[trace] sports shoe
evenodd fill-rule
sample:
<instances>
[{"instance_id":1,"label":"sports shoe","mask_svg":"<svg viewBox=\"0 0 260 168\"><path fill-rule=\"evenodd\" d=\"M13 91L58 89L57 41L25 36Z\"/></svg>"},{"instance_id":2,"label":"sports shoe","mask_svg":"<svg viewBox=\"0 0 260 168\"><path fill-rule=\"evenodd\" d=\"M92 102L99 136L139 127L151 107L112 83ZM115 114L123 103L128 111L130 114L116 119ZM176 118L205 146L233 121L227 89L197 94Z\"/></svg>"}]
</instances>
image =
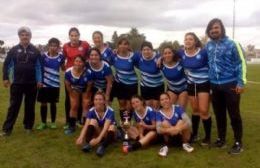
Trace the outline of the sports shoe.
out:
<instances>
[{"instance_id":1,"label":"sports shoe","mask_svg":"<svg viewBox=\"0 0 260 168\"><path fill-rule=\"evenodd\" d=\"M210 146L211 142L210 139L206 138L205 138L201 141L200 145L203 146Z\"/></svg>"},{"instance_id":2,"label":"sports shoe","mask_svg":"<svg viewBox=\"0 0 260 168\"><path fill-rule=\"evenodd\" d=\"M158 154L159 156L166 157L168 153L169 150L167 146L163 146L159 151Z\"/></svg>"},{"instance_id":3,"label":"sports shoe","mask_svg":"<svg viewBox=\"0 0 260 168\"><path fill-rule=\"evenodd\" d=\"M72 135L76 130L74 127L70 127L64 131L64 134L68 135Z\"/></svg>"},{"instance_id":4,"label":"sports shoe","mask_svg":"<svg viewBox=\"0 0 260 168\"><path fill-rule=\"evenodd\" d=\"M220 139L219 137L214 143L214 145L213 143L214 147L221 148L222 149L226 148L226 144L225 141Z\"/></svg>"},{"instance_id":5,"label":"sports shoe","mask_svg":"<svg viewBox=\"0 0 260 168\"><path fill-rule=\"evenodd\" d=\"M231 154L239 154L244 151L243 150L241 143L237 142L235 142L235 143L229 151L228 153Z\"/></svg>"},{"instance_id":6,"label":"sports shoe","mask_svg":"<svg viewBox=\"0 0 260 168\"><path fill-rule=\"evenodd\" d=\"M82 147L82 151L86 153L90 152L92 147L91 146L91 145L87 143L87 144Z\"/></svg>"},{"instance_id":7,"label":"sports shoe","mask_svg":"<svg viewBox=\"0 0 260 168\"><path fill-rule=\"evenodd\" d=\"M11 135L11 132L7 132L3 131L0 133L0 137L6 137Z\"/></svg>"},{"instance_id":8,"label":"sports shoe","mask_svg":"<svg viewBox=\"0 0 260 168\"><path fill-rule=\"evenodd\" d=\"M35 128L38 130L43 130L47 128L47 127L46 123L41 123Z\"/></svg>"},{"instance_id":9,"label":"sports shoe","mask_svg":"<svg viewBox=\"0 0 260 168\"><path fill-rule=\"evenodd\" d=\"M190 153L195 149L188 143L183 143L182 145L184 150L189 153Z\"/></svg>"},{"instance_id":10,"label":"sports shoe","mask_svg":"<svg viewBox=\"0 0 260 168\"><path fill-rule=\"evenodd\" d=\"M54 123L50 123L49 128L52 129L56 129L57 127L58 126Z\"/></svg>"},{"instance_id":11,"label":"sports shoe","mask_svg":"<svg viewBox=\"0 0 260 168\"><path fill-rule=\"evenodd\" d=\"M102 145L101 145L97 148L96 153L96 155L100 157L102 157L105 153L105 147Z\"/></svg>"},{"instance_id":12,"label":"sports shoe","mask_svg":"<svg viewBox=\"0 0 260 168\"><path fill-rule=\"evenodd\" d=\"M69 124L67 122L63 127L64 131L65 130L69 128Z\"/></svg>"}]
</instances>

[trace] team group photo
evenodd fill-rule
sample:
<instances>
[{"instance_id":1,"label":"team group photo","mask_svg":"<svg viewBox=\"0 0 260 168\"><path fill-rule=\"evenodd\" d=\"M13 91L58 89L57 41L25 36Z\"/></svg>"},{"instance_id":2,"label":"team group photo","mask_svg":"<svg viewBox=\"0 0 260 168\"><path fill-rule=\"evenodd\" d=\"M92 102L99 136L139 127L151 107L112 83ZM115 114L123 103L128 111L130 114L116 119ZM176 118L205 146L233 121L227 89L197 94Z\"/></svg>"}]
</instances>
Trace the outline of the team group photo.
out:
<instances>
[{"instance_id":1,"label":"team group photo","mask_svg":"<svg viewBox=\"0 0 260 168\"><path fill-rule=\"evenodd\" d=\"M96 29L92 32L85 30L78 26L70 26L63 38L59 36L46 36L45 44L41 46L34 44L33 40L38 31L27 24L19 25L16 29L16 43L9 48L3 61L0 65L2 69L0 133L0 161L4 167L136 167L258 167L255 157L259 148L258 123L258 83L253 81L259 79L257 65L248 64L247 49L236 39L229 34L226 24L221 17L213 17L208 19L204 27L204 37L200 36L196 30L182 32L182 41L169 42L165 41L159 45L154 43L138 32L138 28L132 28L129 33L114 33L111 43L105 40L106 32L101 29ZM82 32L91 34L91 41L85 38Z\"/></svg>"}]
</instances>

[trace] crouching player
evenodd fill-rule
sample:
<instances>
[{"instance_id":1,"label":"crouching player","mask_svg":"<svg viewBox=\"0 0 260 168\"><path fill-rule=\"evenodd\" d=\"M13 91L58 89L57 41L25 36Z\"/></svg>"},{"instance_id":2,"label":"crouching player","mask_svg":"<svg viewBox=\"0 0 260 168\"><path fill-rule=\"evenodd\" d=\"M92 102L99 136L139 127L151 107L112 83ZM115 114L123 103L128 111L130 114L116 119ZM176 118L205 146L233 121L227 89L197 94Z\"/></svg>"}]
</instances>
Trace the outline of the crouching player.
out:
<instances>
[{"instance_id":1,"label":"crouching player","mask_svg":"<svg viewBox=\"0 0 260 168\"><path fill-rule=\"evenodd\" d=\"M187 115L180 106L176 105L172 105L170 97L168 93L162 93L160 96L160 103L161 107L160 111L156 114L156 127L157 133L163 136L164 141L164 145L160 150L158 154L161 156L167 156L168 150L168 146L172 143L177 143L172 141L181 139L182 146L184 150L190 153L195 149L188 143L191 135L191 127L190 129L191 124L190 120Z\"/></svg>"},{"instance_id":2,"label":"crouching player","mask_svg":"<svg viewBox=\"0 0 260 168\"><path fill-rule=\"evenodd\" d=\"M98 91L94 96L94 107L93 107L89 110L87 114L87 118L84 126L81 131L80 136L77 138L76 143L78 145L83 145L82 151L85 152L90 152L92 148L98 145L99 145L95 153L99 156L103 156L105 152L106 147L111 143L113 142L115 138L116 124L114 116L114 112L113 109L108 106L106 106L106 100L105 96L103 92Z\"/></svg>"},{"instance_id":3,"label":"crouching player","mask_svg":"<svg viewBox=\"0 0 260 168\"><path fill-rule=\"evenodd\" d=\"M125 149L124 152L125 152L136 150L143 147L148 145L156 139L156 127L155 120L156 112L150 107L145 105L145 100L140 96L136 95L131 98L131 103L133 110L134 108L134 113L133 113L136 124L135 126L131 126L128 132L130 139L132 139L135 141L128 147L127 151Z\"/></svg>"}]
</instances>

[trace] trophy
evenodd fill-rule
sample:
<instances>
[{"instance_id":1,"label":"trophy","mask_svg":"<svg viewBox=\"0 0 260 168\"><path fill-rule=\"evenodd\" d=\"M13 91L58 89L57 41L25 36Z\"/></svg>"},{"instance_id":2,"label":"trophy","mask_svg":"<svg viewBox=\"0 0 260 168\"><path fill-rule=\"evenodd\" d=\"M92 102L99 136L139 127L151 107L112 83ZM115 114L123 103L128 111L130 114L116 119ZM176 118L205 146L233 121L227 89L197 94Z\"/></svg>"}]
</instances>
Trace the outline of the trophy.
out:
<instances>
[{"instance_id":1,"label":"trophy","mask_svg":"<svg viewBox=\"0 0 260 168\"><path fill-rule=\"evenodd\" d=\"M129 120L130 120L131 117L130 116L128 112L126 111L125 111L123 116L124 122L123 120L122 126L124 134L122 151L127 154L128 152L129 142L129 138L128 131L131 125Z\"/></svg>"}]
</instances>

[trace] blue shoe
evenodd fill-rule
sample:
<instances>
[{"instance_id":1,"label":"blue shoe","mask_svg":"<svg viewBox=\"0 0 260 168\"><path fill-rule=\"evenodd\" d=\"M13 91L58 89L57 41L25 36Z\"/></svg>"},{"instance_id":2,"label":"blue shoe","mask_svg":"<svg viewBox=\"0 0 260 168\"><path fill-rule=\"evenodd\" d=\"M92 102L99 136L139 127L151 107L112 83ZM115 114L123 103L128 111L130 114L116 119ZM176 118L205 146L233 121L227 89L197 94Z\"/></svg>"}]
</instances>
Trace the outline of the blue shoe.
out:
<instances>
[{"instance_id":1,"label":"blue shoe","mask_svg":"<svg viewBox=\"0 0 260 168\"><path fill-rule=\"evenodd\" d=\"M75 128L71 127L70 127L64 131L64 134L67 135L71 135L77 130Z\"/></svg>"},{"instance_id":2,"label":"blue shoe","mask_svg":"<svg viewBox=\"0 0 260 168\"><path fill-rule=\"evenodd\" d=\"M90 144L87 144L82 147L82 151L86 153L90 152L92 147L91 146Z\"/></svg>"},{"instance_id":3,"label":"blue shoe","mask_svg":"<svg viewBox=\"0 0 260 168\"><path fill-rule=\"evenodd\" d=\"M100 157L102 157L105 153L105 147L102 145L101 145L97 148L96 153L96 155Z\"/></svg>"}]
</instances>

